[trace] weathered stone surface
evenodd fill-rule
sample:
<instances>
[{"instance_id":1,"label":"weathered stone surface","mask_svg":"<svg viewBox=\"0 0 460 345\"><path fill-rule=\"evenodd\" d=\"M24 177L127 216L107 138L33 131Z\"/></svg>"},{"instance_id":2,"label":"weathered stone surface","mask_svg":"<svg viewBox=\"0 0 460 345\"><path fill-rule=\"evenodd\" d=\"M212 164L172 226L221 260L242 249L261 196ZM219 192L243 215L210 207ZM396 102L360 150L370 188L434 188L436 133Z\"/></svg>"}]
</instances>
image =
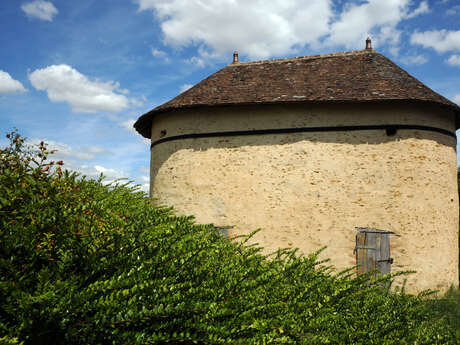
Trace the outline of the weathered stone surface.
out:
<instances>
[{"instance_id":1,"label":"weathered stone surface","mask_svg":"<svg viewBox=\"0 0 460 345\"><path fill-rule=\"evenodd\" d=\"M428 131L398 130L395 136L387 136L384 130L362 131L285 134L176 140L155 145L151 152L151 194L160 203L174 206L179 213L196 216L198 222L235 227L228 232L233 235L247 233L258 228L264 228L254 239L271 252L279 247L298 247L306 254L328 245L324 253L339 270L354 265L355 227L371 227L393 231L398 235L391 238L392 271L417 270L408 280L408 290L414 292L429 288L445 289L451 284L458 285L458 210L456 140L446 135ZM425 125L455 131L455 111L432 105L374 104L339 104L296 104L183 109L155 116L152 125L152 141L158 140L166 129L166 137L183 134L238 130L317 126L396 124Z\"/></svg>"}]
</instances>

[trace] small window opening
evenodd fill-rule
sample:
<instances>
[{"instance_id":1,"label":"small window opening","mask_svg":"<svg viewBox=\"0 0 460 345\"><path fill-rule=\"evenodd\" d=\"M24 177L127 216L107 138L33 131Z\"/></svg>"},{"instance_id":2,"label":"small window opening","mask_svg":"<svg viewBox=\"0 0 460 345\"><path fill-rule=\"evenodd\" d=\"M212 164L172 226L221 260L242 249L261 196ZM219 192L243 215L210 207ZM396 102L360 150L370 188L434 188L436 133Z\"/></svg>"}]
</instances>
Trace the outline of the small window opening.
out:
<instances>
[{"instance_id":1,"label":"small window opening","mask_svg":"<svg viewBox=\"0 0 460 345\"><path fill-rule=\"evenodd\" d=\"M166 136L167 132L166 130L161 130L160 134L160 138Z\"/></svg>"},{"instance_id":2,"label":"small window opening","mask_svg":"<svg viewBox=\"0 0 460 345\"><path fill-rule=\"evenodd\" d=\"M396 135L397 131L397 129L392 127L388 128L386 130L386 135L388 136L392 136Z\"/></svg>"},{"instance_id":3,"label":"small window opening","mask_svg":"<svg viewBox=\"0 0 460 345\"><path fill-rule=\"evenodd\" d=\"M356 246L354 251L356 255L356 259L358 274L363 274L371 271L374 277L386 274L391 272L391 265L394 259L390 257L390 234L394 234L392 232L370 228L356 228L358 231L356 235Z\"/></svg>"}]
</instances>

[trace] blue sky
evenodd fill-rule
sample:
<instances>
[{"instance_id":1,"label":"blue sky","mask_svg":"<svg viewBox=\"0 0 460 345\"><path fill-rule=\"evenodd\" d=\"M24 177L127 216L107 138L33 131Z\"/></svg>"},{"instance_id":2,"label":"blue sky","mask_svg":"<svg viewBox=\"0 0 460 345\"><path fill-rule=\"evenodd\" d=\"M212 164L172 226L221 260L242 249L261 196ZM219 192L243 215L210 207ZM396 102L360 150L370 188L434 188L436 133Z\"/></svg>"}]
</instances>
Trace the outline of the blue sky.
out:
<instances>
[{"instance_id":1,"label":"blue sky","mask_svg":"<svg viewBox=\"0 0 460 345\"><path fill-rule=\"evenodd\" d=\"M232 61L232 51L238 50L242 61L309 55L363 49L365 38L370 35L375 49L388 57L431 88L460 105L460 0L432 0L428 1L392 0L342 1L338 0L104 0L2 0L0 9L0 145L6 144L4 135L15 127L33 143L44 140L59 151L56 158L64 160L68 168L80 171L89 176L96 176L102 171L109 180L125 176L148 189L149 143L133 130L132 125L140 115L170 99Z\"/></svg>"}]
</instances>

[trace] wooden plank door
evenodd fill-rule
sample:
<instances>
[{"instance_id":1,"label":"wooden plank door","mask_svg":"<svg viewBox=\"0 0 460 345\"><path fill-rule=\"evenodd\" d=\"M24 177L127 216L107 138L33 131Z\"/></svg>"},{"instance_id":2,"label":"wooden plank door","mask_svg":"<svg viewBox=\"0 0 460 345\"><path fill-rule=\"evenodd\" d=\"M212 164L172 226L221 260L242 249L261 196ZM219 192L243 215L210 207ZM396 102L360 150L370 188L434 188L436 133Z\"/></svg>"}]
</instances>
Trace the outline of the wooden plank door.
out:
<instances>
[{"instance_id":1,"label":"wooden plank door","mask_svg":"<svg viewBox=\"0 0 460 345\"><path fill-rule=\"evenodd\" d=\"M358 232L356 235L356 245L355 250L358 274L362 274L368 272L373 272L374 276L386 274L391 272L391 264L393 260L390 256L390 236L391 232L369 228L357 228Z\"/></svg>"}]
</instances>

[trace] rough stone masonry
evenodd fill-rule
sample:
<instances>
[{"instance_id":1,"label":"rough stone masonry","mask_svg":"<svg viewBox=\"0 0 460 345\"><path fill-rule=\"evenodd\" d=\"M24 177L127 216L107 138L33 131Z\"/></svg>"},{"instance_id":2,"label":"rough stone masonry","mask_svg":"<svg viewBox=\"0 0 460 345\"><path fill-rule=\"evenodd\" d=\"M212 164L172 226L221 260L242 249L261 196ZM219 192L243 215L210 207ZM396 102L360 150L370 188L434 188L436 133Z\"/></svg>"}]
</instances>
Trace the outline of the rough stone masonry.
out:
<instances>
[{"instance_id":1,"label":"rough stone masonry","mask_svg":"<svg viewBox=\"0 0 460 345\"><path fill-rule=\"evenodd\" d=\"M327 246L322 254L339 270L355 265L356 227L370 227L391 231L390 248L392 260L391 271L416 270L416 274L409 276L407 290L415 292L428 288L446 290L451 284L458 285L458 235L459 217L457 183L456 130L459 126L460 108L424 85L369 46L363 51L244 63L236 60L172 100L141 116L135 124L136 131L151 140L151 195L161 204L173 206L180 213L195 216L197 221L230 228L229 236L246 234L258 228L264 229L253 238L269 252L281 247L297 247L306 254Z\"/></svg>"}]
</instances>

